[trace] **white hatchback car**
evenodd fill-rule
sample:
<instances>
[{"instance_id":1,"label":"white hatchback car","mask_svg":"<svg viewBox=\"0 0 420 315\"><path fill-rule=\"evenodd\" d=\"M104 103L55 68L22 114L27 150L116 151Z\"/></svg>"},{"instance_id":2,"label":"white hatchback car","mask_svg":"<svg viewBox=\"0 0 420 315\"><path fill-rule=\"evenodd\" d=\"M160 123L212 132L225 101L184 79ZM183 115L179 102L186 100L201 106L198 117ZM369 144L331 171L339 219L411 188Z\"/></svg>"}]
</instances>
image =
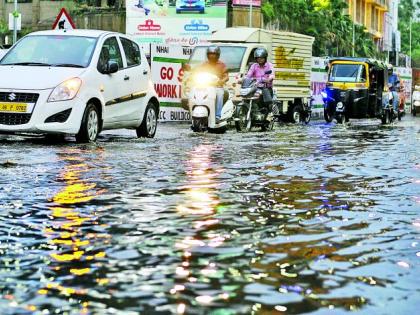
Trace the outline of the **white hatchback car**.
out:
<instances>
[{"instance_id":1,"label":"white hatchback car","mask_svg":"<svg viewBox=\"0 0 420 315\"><path fill-rule=\"evenodd\" d=\"M135 129L138 137L155 137L159 107L159 102L151 79L150 68L144 53L138 45L128 37L120 33L92 30L56 30L31 33L17 42L0 61L0 133L74 134L78 142L94 142L101 130L123 128Z\"/></svg>"}]
</instances>

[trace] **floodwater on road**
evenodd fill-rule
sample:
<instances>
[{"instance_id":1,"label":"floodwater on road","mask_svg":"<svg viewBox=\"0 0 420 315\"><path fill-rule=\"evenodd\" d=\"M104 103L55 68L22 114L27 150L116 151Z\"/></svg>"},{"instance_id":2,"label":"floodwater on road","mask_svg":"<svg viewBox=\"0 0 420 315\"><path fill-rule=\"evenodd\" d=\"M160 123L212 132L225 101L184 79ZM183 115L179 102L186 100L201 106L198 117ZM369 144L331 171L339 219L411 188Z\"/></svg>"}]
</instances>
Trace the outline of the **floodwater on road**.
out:
<instances>
[{"instance_id":1,"label":"floodwater on road","mask_svg":"<svg viewBox=\"0 0 420 315\"><path fill-rule=\"evenodd\" d=\"M95 145L78 145L73 142L51 144L44 140L14 136L0 136L0 314L207 314L218 315L241 314L340 314L352 311L365 314L415 314L420 302L420 120L405 116L402 121L391 126L381 126L371 121L356 122L346 127L316 121L307 126L281 125L271 132L236 133L233 129L224 135L193 134L185 124L160 124L156 139L136 139L133 130L104 133Z\"/></svg>"}]
</instances>

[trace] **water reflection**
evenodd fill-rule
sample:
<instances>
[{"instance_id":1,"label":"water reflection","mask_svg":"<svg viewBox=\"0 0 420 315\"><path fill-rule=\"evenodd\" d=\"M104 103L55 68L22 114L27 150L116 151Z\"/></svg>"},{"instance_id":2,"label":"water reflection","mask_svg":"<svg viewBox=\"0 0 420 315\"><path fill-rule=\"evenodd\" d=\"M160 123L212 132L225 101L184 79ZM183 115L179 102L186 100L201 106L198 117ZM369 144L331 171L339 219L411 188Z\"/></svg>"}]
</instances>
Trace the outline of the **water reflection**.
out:
<instances>
[{"instance_id":1,"label":"water reflection","mask_svg":"<svg viewBox=\"0 0 420 315\"><path fill-rule=\"evenodd\" d=\"M219 177L224 171L218 160L223 154L223 147L211 144L201 144L188 153L186 163L187 184L182 188L185 196L183 203L178 205L177 210L182 216L191 218L192 228L190 235L180 240L175 244L176 248L182 251L182 262L176 269L176 282L170 293L177 298L177 314L191 313L190 307L197 304L209 305L221 300L229 299L229 293L215 288L210 289L209 283L214 279L220 278L222 275L217 262L217 248L222 247L230 235L220 232L217 228L220 222L216 215L223 209L218 195L220 187Z\"/></svg>"},{"instance_id":2,"label":"water reflection","mask_svg":"<svg viewBox=\"0 0 420 315\"><path fill-rule=\"evenodd\" d=\"M89 207L89 203L104 191L97 187L95 175L96 168L91 165L80 149L66 149L58 154L60 163L63 165L63 169L56 180L64 185L51 199L50 214L50 220L44 232L48 240L49 247L53 249L50 254L47 275L43 280L43 287L38 290L38 295L48 297L51 302L53 297L60 300L65 300L74 307L79 308L81 313L88 313L89 302L86 297L89 287L106 284L109 280L98 276L98 270L105 256L103 248L108 242L110 234L96 232L94 227L99 225L96 212L94 208ZM97 149L90 157L96 162L101 162L101 150ZM40 299L44 308L46 300ZM62 303L64 310L66 303ZM103 225L100 230L105 230Z\"/></svg>"}]
</instances>

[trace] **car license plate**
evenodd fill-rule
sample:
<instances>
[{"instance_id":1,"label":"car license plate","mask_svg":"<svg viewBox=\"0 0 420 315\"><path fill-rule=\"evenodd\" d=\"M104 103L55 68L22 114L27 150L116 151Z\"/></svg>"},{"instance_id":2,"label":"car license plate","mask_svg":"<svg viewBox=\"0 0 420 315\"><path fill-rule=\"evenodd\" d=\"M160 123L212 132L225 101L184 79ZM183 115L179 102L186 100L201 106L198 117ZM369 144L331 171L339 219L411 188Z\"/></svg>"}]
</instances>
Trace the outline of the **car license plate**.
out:
<instances>
[{"instance_id":1,"label":"car license plate","mask_svg":"<svg viewBox=\"0 0 420 315\"><path fill-rule=\"evenodd\" d=\"M25 113L27 110L28 104L26 103L1 103L0 101L0 112L12 112Z\"/></svg>"}]
</instances>

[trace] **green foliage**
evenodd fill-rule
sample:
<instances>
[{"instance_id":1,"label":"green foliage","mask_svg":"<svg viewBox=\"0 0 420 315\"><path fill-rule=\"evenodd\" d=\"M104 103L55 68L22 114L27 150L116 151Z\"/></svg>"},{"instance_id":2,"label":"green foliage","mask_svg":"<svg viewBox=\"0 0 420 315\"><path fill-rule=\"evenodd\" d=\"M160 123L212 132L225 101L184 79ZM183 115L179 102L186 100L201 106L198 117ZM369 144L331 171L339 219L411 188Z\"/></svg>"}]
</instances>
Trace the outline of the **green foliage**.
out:
<instances>
[{"instance_id":1,"label":"green foliage","mask_svg":"<svg viewBox=\"0 0 420 315\"><path fill-rule=\"evenodd\" d=\"M420 16L415 16L416 10L420 10L420 3L415 0L401 0L399 7L399 20L398 27L401 33L401 51L406 54L410 56L410 19L412 23L411 28L412 37L411 52L412 56L413 66L420 67Z\"/></svg>"},{"instance_id":2,"label":"green foliage","mask_svg":"<svg viewBox=\"0 0 420 315\"><path fill-rule=\"evenodd\" d=\"M313 52L314 56L350 56L352 52L353 23L349 15L344 14L347 4L344 0L266 0L262 6L262 10L265 20L272 27L277 29L291 31L309 35L315 37ZM355 28L355 52L356 56L370 57L383 57L377 50L375 45L370 35L366 33L364 28L356 25Z\"/></svg>"},{"instance_id":3,"label":"green foliage","mask_svg":"<svg viewBox=\"0 0 420 315\"><path fill-rule=\"evenodd\" d=\"M10 33L8 26L8 24L2 19L0 19L0 36L2 36L6 35Z\"/></svg>"}]
</instances>

